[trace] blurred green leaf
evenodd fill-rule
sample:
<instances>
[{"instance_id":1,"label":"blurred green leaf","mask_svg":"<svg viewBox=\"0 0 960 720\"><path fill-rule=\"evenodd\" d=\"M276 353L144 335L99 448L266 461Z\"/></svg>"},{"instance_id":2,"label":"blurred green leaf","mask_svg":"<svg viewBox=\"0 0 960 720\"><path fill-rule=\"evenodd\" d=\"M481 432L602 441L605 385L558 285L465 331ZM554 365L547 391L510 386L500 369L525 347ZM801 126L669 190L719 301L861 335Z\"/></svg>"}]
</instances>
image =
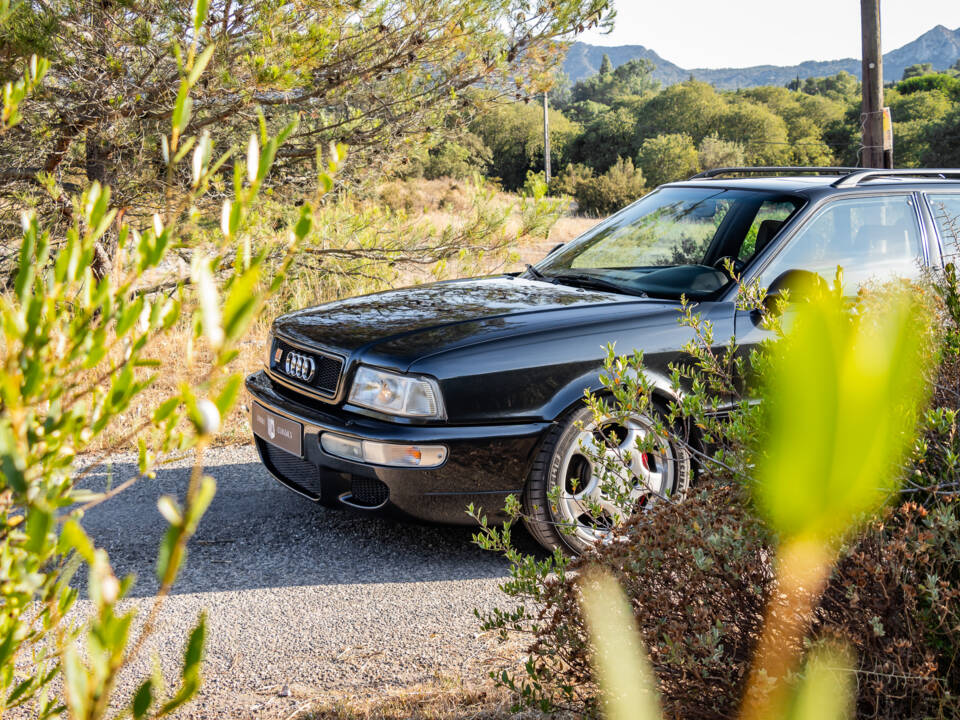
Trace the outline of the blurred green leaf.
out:
<instances>
[{"instance_id":1,"label":"blurred green leaf","mask_svg":"<svg viewBox=\"0 0 960 720\"><path fill-rule=\"evenodd\" d=\"M26 547L27 551L33 553L38 554L42 552L47 542L47 539L54 522L53 514L37 507L31 507L27 514L26 530L28 541Z\"/></svg>"},{"instance_id":2,"label":"blurred green leaf","mask_svg":"<svg viewBox=\"0 0 960 720\"><path fill-rule=\"evenodd\" d=\"M203 476L196 494L187 508L186 527L186 531L190 534L194 533L200 520L212 501L216 491L216 481L210 476Z\"/></svg>"},{"instance_id":3,"label":"blurred green leaf","mask_svg":"<svg viewBox=\"0 0 960 720\"><path fill-rule=\"evenodd\" d=\"M597 681L602 691L604 716L610 720L658 720L662 717L656 690L656 682L635 623L632 610L619 584L609 574L593 571L584 574L581 582L582 608L593 647L592 664Z\"/></svg>"},{"instance_id":4,"label":"blurred green leaf","mask_svg":"<svg viewBox=\"0 0 960 720\"><path fill-rule=\"evenodd\" d=\"M184 662L181 672L181 685L175 696L161 707L158 716L166 715L174 711L192 698L200 690L201 680L201 668L206 631L206 615L202 612L197 624L192 631L188 640L184 654Z\"/></svg>"},{"instance_id":5,"label":"blurred green leaf","mask_svg":"<svg viewBox=\"0 0 960 720\"><path fill-rule=\"evenodd\" d=\"M195 33L198 33L206 18L208 9L209 0L194 0L192 8L192 18Z\"/></svg>"},{"instance_id":6,"label":"blurred green leaf","mask_svg":"<svg viewBox=\"0 0 960 720\"><path fill-rule=\"evenodd\" d=\"M179 527L172 525L167 529L159 549L156 567L156 574L158 579L162 584L170 573L175 574L179 569L180 557L176 550L176 546L181 532Z\"/></svg>"},{"instance_id":7,"label":"blurred green leaf","mask_svg":"<svg viewBox=\"0 0 960 720\"><path fill-rule=\"evenodd\" d=\"M894 294L884 312L853 315L834 296L799 305L795 323L779 349L764 391L764 406L769 432L759 450L758 480L754 487L759 504L777 531L786 536L812 536L827 540L845 532L865 514L877 509L897 486L897 470L914 432L917 414L925 396L927 370L922 353L931 315L914 295L906 291Z\"/></svg>"},{"instance_id":8,"label":"blurred green leaf","mask_svg":"<svg viewBox=\"0 0 960 720\"><path fill-rule=\"evenodd\" d=\"M181 398L178 396L170 398L162 403L154 410L153 417L153 421L158 424L162 422L172 415L181 402Z\"/></svg>"},{"instance_id":9,"label":"blurred green leaf","mask_svg":"<svg viewBox=\"0 0 960 720\"><path fill-rule=\"evenodd\" d=\"M855 690L855 672L848 653L835 648L825 647L818 647L809 655L801 682L794 696L791 709L786 720L846 720L853 717Z\"/></svg>"},{"instance_id":10,"label":"blurred green leaf","mask_svg":"<svg viewBox=\"0 0 960 720\"><path fill-rule=\"evenodd\" d=\"M235 374L230 376L215 401L215 404L222 415L225 415L233 406L238 396L243 383L243 374Z\"/></svg>"},{"instance_id":11,"label":"blurred green leaf","mask_svg":"<svg viewBox=\"0 0 960 720\"><path fill-rule=\"evenodd\" d=\"M157 504L158 510L164 518L170 525L177 526L181 525L183 522L182 512L178 504L174 498L168 495L163 495L158 499Z\"/></svg>"},{"instance_id":12,"label":"blurred green leaf","mask_svg":"<svg viewBox=\"0 0 960 720\"><path fill-rule=\"evenodd\" d=\"M134 720L139 720L145 717L153 701L152 688L152 681L148 679L141 684L136 692L132 701L131 710Z\"/></svg>"},{"instance_id":13,"label":"blurred green leaf","mask_svg":"<svg viewBox=\"0 0 960 720\"><path fill-rule=\"evenodd\" d=\"M178 134L183 132L190 120L192 111L192 99L189 95L189 87L187 83L183 82L180 87L174 106L171 119L174 129Z\"/></svg>"},{"instance_id":14,"label":"blurred green leaf","mask_svg":"<svg viewBox=\"0 0 960 720\"><path fill-rule=\"evenodd\" d=\"M94 547L92 542L89 538L86 533L76 520L71 518L66 521L63 525L60 536L60 543L65 550L75 550L88 564L92 564L94 560Z\"/></svg>"},{"instance_id":15,"label":"blurred green leaf","mask_svg":"<svg viewBox=\"0 0 960 720\"><path fill-rule=\"evenodd\" d=\"M211 268L209 259L198 256L193 263L193 280L197 287L197 292L200 305L203 324L203 331L214 348L219 348L224 341L224 333L221 323L221 315L218 292Z\"/></svg>"},{"instance_id":16,"label":"blurred green leaf","mask_svg":"<svg viewBox=\"0 0 960 720\"><path fill-rule=\"evenodd\" d=\"M188 76L188 83L191 87L195 85L204 71L212 56L216 46L210 43L197 58L193 67ZM199 0L204 2L206 0Z\"/></svg>"}]
</instances>

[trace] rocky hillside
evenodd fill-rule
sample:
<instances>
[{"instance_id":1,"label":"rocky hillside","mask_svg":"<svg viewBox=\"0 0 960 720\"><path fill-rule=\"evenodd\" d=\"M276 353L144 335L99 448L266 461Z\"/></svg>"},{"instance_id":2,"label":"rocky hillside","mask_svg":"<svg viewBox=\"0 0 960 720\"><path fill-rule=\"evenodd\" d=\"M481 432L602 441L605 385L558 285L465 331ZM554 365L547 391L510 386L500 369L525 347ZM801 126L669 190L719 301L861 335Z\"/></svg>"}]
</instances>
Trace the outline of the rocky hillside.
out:
<instances>
[{"instance_id":1,"label":"rocky hillside","mask_svg":"<svg viewBox=\"0 0 960 720\"><path fill-rule=\"evenodd\" d=\"M639 45L604 47L577 42L570 47L563 69L573 82L596 73L604 54L609 55L615 67L632 59L647 58L656 65L655 77L667 86L693 77L708 82L721 89L732 89L766 85L784 85L798 76L802 78L826 76L845 71L860 77L860 61L853 58L830 61L810 61L794 66L782 66L764 65L745 68L697 69L685 69L660 57L655 51ZM884 55L884 75L888 82L900 79L905 68L916 63L932 63L935 69L941 70L949 67L960 58L960 27L954 30L938 25L915 40Z\"/></svg>"}]
</instances>

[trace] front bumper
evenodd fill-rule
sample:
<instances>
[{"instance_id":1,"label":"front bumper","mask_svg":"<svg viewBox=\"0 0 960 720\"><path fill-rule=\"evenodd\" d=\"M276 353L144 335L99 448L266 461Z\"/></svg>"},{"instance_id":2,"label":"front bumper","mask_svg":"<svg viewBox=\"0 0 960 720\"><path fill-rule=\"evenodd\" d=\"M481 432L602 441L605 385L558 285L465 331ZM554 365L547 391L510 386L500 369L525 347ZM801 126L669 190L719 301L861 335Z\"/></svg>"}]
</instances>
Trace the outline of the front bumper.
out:
<instances>
[{"instance_id":1,"label":"front bumper","mask_svg":"<svg viewBox=\"0 0 960 720\"><path fill-rule=\"evenodd\" d=\"M547 422L484 426L414 425L388 422L344 413L335 406L322 410L281 393L265 373L261 371L247 377L246 386L254 401L268 410L303 424L302 458L283 451L255 435L256 446L266 467L278 481L312 500L330 505L341 504L364 510L392 510L417 519L445 523L468 524L473 522L465 512L471 502L492 520L500 520L506 496L521 490L541 440L551 424ZM445 445L449 454L443 465L432 469L396 468L349 461L327 454L320 446L319 437L325 431L356 439L415 445Z\"/></svg>"}]
</instances>

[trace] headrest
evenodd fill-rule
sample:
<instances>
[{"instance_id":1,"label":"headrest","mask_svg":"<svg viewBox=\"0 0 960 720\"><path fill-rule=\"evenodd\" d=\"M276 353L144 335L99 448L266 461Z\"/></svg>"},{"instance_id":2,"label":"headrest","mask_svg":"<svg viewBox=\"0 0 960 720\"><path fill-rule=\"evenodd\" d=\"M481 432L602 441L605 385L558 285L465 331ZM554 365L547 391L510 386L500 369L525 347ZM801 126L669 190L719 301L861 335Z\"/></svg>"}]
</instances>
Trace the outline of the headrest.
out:
<instances>
[{"instance_id":1,"label":"headrest","mask_svg":"<svg viewBox=\"0 0 960 720\"><path fill-rule=\"evenodd\" d=\"M754 255L759 254L777 234L785 222L781 220L768 219L761 222L758 231L755 246Z\"/></svg>"}]
</instances>

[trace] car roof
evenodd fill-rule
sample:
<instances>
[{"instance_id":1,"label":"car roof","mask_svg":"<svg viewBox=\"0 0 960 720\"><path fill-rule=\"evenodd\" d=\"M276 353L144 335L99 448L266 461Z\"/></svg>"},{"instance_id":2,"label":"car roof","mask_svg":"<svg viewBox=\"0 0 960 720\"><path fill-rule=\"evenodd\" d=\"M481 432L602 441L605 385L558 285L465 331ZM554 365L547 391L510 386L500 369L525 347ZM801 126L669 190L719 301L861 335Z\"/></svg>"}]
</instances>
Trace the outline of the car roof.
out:
<instances>
[{"instance_id":1,"label":"car roof","mask_svg":"<svg viewBox=\"0 0 960 720\"><path fill-rule=\"evenodd\" d=\"M828 187L838 178L819 176L778 176L774 177L726 178L714 180L710 179L681 181L669 184L672 186L722 188L727 189L760 190L767 190L789 192L794 192L818 188Z\"/></svg>"},{"instance_id":2,"label":"car roof","mask_svg":"<svg viewBox=\"0 0 960 720\"><path fill-rule=\"evenodd\" d=\"M669 184L673 186L702 187L795 193L802 195L836 193L879 187L887 187L928 189L932 187L948 189L960 189L960 169L911 169L891 170L835 167L831 168L811 168L766 167L762 168L720 168L702 173L687 180Z\"/></svg>"}]
</instances>

